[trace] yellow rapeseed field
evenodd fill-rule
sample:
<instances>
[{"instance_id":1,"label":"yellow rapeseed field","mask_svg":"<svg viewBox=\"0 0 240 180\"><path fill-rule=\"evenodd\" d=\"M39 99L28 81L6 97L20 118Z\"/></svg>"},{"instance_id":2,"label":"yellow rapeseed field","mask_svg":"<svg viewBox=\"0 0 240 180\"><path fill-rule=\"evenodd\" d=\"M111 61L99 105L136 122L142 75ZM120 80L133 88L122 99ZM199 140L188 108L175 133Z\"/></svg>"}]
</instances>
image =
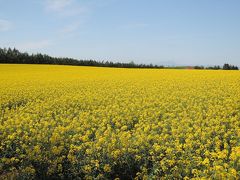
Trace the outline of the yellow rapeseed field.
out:
<instances>
[{"instance_id":1,"label":"yellow rapeseed field","mask_svg":"<svg viewBox=\"0 0 240 180\"><path fill-rule=\"evenodd\" d=\"M7 65L1 64L0 70L0 178L9 178L32 179L36 178L77 179L179 179L203 178L220 179L240 179L240 71L182 70L134 69L105 68L49 65Z\"/></svg>"}]
</instances>

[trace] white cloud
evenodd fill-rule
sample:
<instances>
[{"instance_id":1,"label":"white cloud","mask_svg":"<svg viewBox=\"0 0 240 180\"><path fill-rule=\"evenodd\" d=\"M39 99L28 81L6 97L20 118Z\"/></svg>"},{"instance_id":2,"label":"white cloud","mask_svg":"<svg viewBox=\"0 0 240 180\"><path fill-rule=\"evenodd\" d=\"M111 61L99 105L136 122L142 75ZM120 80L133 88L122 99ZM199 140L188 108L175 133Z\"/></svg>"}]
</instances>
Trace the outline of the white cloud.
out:
<instances>
[{"instance_id":1,"label":"white cloud","mask_svg":"<svg viewBox=\"0 0 240 180\"><path fill-rule=\"evenodd\" d=\"M46 7L48 10L59 11L63 10L63 9L72 4L73 1L71 0L47 0L46 3Z\"/></svg>"},{"instance_id":2,"label":"white cloud","mask_svg":"<svg viewBox=\"0 0 240 180\"><path fill-rule=\"evenodd\" d=\"M11 22L6 20L0 19L0 31L7 31L11 29L12 27L12 23Z\"/></svg>"},{"instance_id":3,"label":"white cloud","mask_svg":"<svg viewBox=\"0 0 240 180\"><path fill-rule=\"evenodd\" d=\"M83 23L83 22L78 21L76 22L71 23L73 24L69 24L64 27L59 32L63 34L70 33L77 31L79 28Z\"/></svg>"},{"instance_id":4,"label":"white cloud","mask_svg":"<svg viewBox=\"0 0 240 180\"><path fill-rule=\"evenodd\" d=\"M39 40L41 41L37 41L25 42L21 44L17 45L17 49L18 48L21 50L40 50L48 47L54 44L53 43L51 40Z\"/></svg>"},{"instance_id":5,"label":"white cloud","mask_svg":"<svg viewBox=\"0 0 240 180\"><path fill-rule=\"evenodd\" d=\"M133 23L131 24L127 24L122 26L123 29L132 29L145 28L149 26L149 24L145 23Z\"/></svg>"},{"instance_id":6,"label":"white cloud","mask_svg":"<svg viewBox=\"0 0 240 180\"><path fill-rule=\"evenodd\" d=\"M82 6L80 6L79 2L78 2L75 0L45 0L45 9L50 13L54 13L61 17L76 16L86 12L87 10L87 8Z\"/></svg>"}]
</instances>

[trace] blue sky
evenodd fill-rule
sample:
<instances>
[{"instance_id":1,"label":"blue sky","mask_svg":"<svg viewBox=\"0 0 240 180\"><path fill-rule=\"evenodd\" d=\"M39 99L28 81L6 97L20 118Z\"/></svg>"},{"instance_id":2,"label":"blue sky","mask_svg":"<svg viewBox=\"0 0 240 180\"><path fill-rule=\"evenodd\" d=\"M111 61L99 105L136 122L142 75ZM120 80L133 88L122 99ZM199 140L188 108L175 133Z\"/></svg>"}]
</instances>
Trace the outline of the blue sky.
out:
<instances>
[{"instance_id":1,"label":"blue sky","mask_svg":"<svg viewBox=\"0 0 240 180\"><path fill-rule=\"evenodd\" d=\"M169 65L221 65L226 62L240 66L240 0L20 0L0 0L0 47L15 47L23 51L34 53L40 52L55 56L66 56L81 59L89 59L119 61L126 62L133 61L137 63L149 63Z\"/></svg>"}]
</instances>

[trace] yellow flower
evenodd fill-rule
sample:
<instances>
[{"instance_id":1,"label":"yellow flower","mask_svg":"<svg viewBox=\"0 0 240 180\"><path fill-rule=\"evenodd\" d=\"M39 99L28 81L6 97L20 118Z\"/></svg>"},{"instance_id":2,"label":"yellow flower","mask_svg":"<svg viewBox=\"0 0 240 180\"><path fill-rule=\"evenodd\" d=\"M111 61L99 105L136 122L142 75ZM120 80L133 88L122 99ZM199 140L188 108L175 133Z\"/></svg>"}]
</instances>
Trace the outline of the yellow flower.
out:
<instances>
[{"instance_id":1,"label":"yellow flower","mask_svg":"<svg viewBox=\"0 0 240 180\"><path fill-rule=\"evenodd\" d=\"M232 168L229 170L232 176L236 178L237 176L237 171L234 169Z\"/></svg>"},{"instance_id":2,"label":"yellow flower","mask_svg":"<svg viewBox=\"0 0 240 180\"><path fill-rule=\"evenodd\" d=\"M21 171L24 173L29 174L35 174L35 169L31 166L27 167Z\"/></svg>"},{"instance_id":3,"label":"yellow flower","mask_svg":"<svg viewBox=\"0 0 240 180\"><path fill-rule=\"evenodd\" d=\"M240 71L183 70L159 69L132 69L60 66L0 64L0 169L4 175L16 171L19 177L34 179L36 174L48 174L46 178L55 177L79 177L93 179L111 178L110 174L118 178L122 175L128 179L136 178L143 179L155 179L159 177L163 179L186 179L190 178L203 179L238 179L238 165L240 157L240 147L238 143L240 136L239 106L240 98ZM121 167L121 171L114 174L115 167ZM138 170L137 174L129 169Z\"/></svg>"},{"instance_id":4,"label":"yellow flower","mask_svg":"<svg viewBox=\"0 0 240 180\"><path fill-rule=\"evenodd\" d=\"M208 158L205 158L203 162L201 163L204 165L208 166L210 162Z\"/></svg>"},{"instance_id":5,"label":"yellow flower","mask_svg":"<svg viewBox=\"0 0 240 180\"><path fill-rule=\"evenodd\" d=\"M103 169L105 173L106 172L111 172L111 168L109 164L105 164Z\"/></svg>"}]
</instances>

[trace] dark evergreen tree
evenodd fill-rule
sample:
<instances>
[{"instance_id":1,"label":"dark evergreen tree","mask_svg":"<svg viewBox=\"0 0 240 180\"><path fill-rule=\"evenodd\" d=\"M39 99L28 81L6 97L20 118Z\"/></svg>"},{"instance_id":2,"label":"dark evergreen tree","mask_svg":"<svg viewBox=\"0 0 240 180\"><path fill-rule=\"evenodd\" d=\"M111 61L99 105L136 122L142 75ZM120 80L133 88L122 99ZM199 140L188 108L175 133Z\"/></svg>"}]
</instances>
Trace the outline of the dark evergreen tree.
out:
<instances>
[{"instance_id":1,"label":"dark evergreen tree","mask_svg":"<svg viewBox=\"0 0 240 180\"><path fill-rule=\"evenodd\" d=\"M238 70L240 69L236 66L232 65L230 65L226 63L225 65L224 63L223 70Z\"/></svg>"},{"instance_id":2,"label":"dark evergreen tree","mask_svg":"<svg viewBox=\"0 0 240 180\"><path fill-rule=\"evenodd\" d=\"M4 49L0 48L0 63L6 63L27 64L47 64L66 65L87 66L111 67L134 68L165 68L162 66L156 66L158 65L153 66L152 64L148 65L142 65L136 64L132 61L128 63L124 63L116 62L116 63L109 61L105 61L85 60L79 60L71 58L61 58L53 57L43 54L39 53L30 55L26 52L22 53L16 49L14 47L13 49L9 48L8 49L4 48Z\"/></svg>"}]
</instances>

